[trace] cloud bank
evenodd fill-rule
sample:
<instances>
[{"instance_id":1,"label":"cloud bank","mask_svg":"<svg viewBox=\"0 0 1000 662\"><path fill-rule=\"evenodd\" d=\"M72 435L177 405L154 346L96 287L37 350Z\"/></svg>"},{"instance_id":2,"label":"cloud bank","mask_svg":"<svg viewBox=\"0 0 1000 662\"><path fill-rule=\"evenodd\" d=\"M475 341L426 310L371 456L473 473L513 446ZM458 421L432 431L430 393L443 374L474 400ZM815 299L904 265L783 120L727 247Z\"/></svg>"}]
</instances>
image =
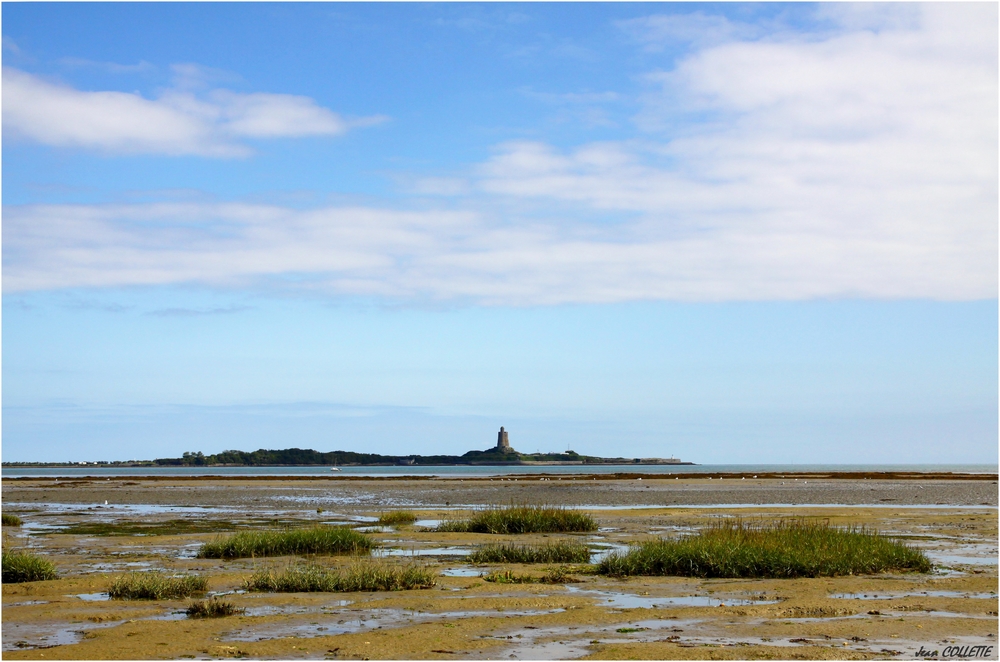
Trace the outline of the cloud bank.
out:
<instances>
[{"instance_id":1,"label":"cloud bank","mask_svg":"<svg viewBox=\"0 0 1000 662\"><path fill-rule=\"evenodd\" d=\"M89 92L50 82L16 69L5 66L3 70L3 127L6 135L53 146L93 149L108 153L135 154L193 155L211 157L237 157L249 155L252 150L241 141L247 139L341 135L351 127L375 123L380 117L348 121L307 97L281 94L237 93L223 89L214 89L198 94L189 89L171 89L153 101L132 93L107 91Z\"/></svg>"},{"instance_id":2,"label":"cloud bank","mask_svg":"<svg viewBox=\"0 0 1000 662\"><path fill-rule=\"evenodd\" d=\"M251 204L36 206L6 208L3 231L4 287L6 291L188 282L227 286L264 284L342 294L516 305L643 300L784 300L835 297L974 299L997 297L997 6L992 4L924 5L865 14L853 6L823 8L837 27L819 35L784 32L765 38L711 18L635 21L621 27L641 35L643 47L654 52L656 39L675 39L699 26L717 26L712 38L667 70L648 72L642 110L635 119L642 138L561 149L539 141L498 144L493 157L462 172L416 182L413 191L450 198L439 209L331 208L304 210ZM75 92L15 72L12 79L19 130L37 120L48 140L167 149L240 150L235 138L332 133L343 130L342 121L305 98L220 92L197 98L183 91L152 102L132 95ZM17 102L30 92L42 100L60 95L79 100L84 116L62 127L56 111L31 119ZM161 118L162 142L148 136L142 122L104 127L103 107L132 108L139 116ZM4 121L7 125L10 92L5 71Z\"/></svg>"},{"instance_id":3,"label":"cloud bank","mask_svg":"<svg viewBox=\"0 0 1000 662\"><path fill-rule=\"evenodd\" d=\"M738 214L710 229L707 223L671 234L644 220L605 228L592 224L542 222L510 224L478 213L447 211L404 212L382 209L335 207L303 211L280 207L238 204L158 204L119 206L29 206L8 208L3 228L4 289L8 292L58 288L195 283L226 287L290 288L334 295L372 296L414 300L456 300L491 305L539 305L579 302L593 303L638 300L781 300L847 296L958 299L988 298L996 295L996 245L979 245L959 227L916 236L879 226L838 233L823 227L758 227Z\"/></svg>"}]
</instances>

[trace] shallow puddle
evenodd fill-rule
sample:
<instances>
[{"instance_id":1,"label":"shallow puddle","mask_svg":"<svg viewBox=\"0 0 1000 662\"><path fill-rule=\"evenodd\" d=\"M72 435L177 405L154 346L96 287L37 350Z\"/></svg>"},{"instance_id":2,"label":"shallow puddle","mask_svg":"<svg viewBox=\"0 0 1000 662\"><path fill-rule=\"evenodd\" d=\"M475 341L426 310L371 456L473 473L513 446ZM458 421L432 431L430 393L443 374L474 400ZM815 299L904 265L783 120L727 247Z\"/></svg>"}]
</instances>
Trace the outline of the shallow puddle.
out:
<instances>
[{"instance_id":1,"label":"shallow puddle","mask_svg":"<svg viewBox=\"0 0 1000 662\"><path fill-rule=\"evenodd\" d=\"M30 648L45 648L77 643L82 639L87 630L111 627L121 624L125 620L116 620L98 623L88 622L43 621L29 622L5 622L3 626L3 641L2 650L6 651ZM135 620L178 620L186 617L186 612L171 612Z\"/></svg>"},{"instance_id":2,"label":"shallow puddle","mask_svg":"<svg viewBox=\"0 0 1000 662\"><path fill-rule=\"evenodd\" d=\"M393 609L376 609L362 610L356 609L338 612L312 612L308 613L309 623L299 621L280 623L265 622L249 624L223 634L222 639L228 641L261 641L289 637L314 637L359 632L372 629L485 616L510 617L536 616L564 612L564 608L520 610L495 609L473 611L469 610L435 612ZM248 608L247 616L270 616L291 613L278 607Z\"/></svg>"},{"instance_id":3,"label":"shallow puddle","mask_svg":"<svg viewBox=\"0 0 1000 662\"><path fill-rule=\"evenodd\" d=\"M509 610L502 607L473 611L452 611L428 614L446 619L471 618L492 615L508 617L517 616L536 616L566 612L565 608L517 610Z\"/></svg>"},{"instance_id":4,"label":"shallow puddle","mask_svg":"<svg viewBox=\"0 0 1000 662\"><path fill-rule=\"evenodd\" d=\"M510 649L504 650L502 657L510 659L543 660L555 660L574 659L582 657L589 653L589 641L578 640L570 641L559 641L543 643L537 643L532 639Z\"/></svg>"},{"instance_id":5,"label":"shallow puddle","mask_svg":"<svg viewBox=\"0 0 1000 662\"><path fill-rule=\"evenodd\" d=\"M26 623L8 622L3 624L3 638L2 649L4 652L22 649L45 648L76 643L81 640L85 631L99 626L95 624L68 624L64 622L51 623L39 622Z\"/></svg>"},{"instance_id":6,"label":"shallow puddle","mask_svg":"<svg viewBox=\"0 0 1000 662\"><path fill-rule=\"evenodd\" d=\"M677 536L691 535L697 533L698 529L692 526L668 525L664 525L662 526L653 526L649 527L650 531L679 534Z\"/></svg>"},{"instance_id":7,"label":"shallow puddle","mask_svg":"<svg viewBox=\"0 0 1000 662\"><path fill-rule=\"evenodd\" d=\"M597 549L591 551L590 560L590 564L597 564L613 553L627 553L631 545L623 543L602 543L590 542L589 547Z\"/></svg>"},{"instance_id":8,"label":"shallow puddle","mask_svg":"<svg viewBox=\"0 0 1000 662\"><path fill-rule=\"evenodd\" d=\"M504 649L498 657L516 659L536 659L540 660L573 659L588 655L592 642L607 643L631 643L662 640L667 632L673 631L680 632L679 625L687 626L701 621L689 620L659 619L595 627L585 627L563 626L548 628L529 628L521 629L500 638L515 641L513 647ZM624 636L617 630L626 628L633 631ZM555 641L541 641L548 639Z\"/></svg>"},{"instance_id":9,"label":"shallow puddle","mask_svg":"<svg viewBox=\"0 0 1000 662\"><path fill-rule=\"evenodd\" d=\"M572 586L565 586L566 590L574 595L587 596L597 598L597 606L612 607L621 609L654 608L675 606L696 607L744 606L774 604L780 600L773 600L746 598L720 598L705 596L652 597L585 589Z\"/></svg>"},{"instance_id":10,"label":"shallow puddle","mask_svg":"<svg viewBox=\"0 0 1000 662\"><path fill-rule=\"evenodd\" d=\"M99 520L100 515L105 514L109 516L132 515L144 516L164 514L189 514L203 516L223 513L238 512L235 508L216 506L187 506L136 504L109 504L105 503L85 504L53 503L29 504L34 507L44 509L38 516L50 516L55 514L85 516ZM19 504L11 504L4 507L15 507Z\"/></svg>"},{"instance_id":11,"label":"shallow puddle","mask_svg":"<svg viewBox=\"0 0 1000 662\"><path fill-rule=\"evenodd\" d=\"M441 576L456 577L480 577L484 571L476 568L451 568L440 571Z\"/></svg>"},{"instance_id":12,"label":"shallow puddle","mask_svg":"<svg viewBox=\"0 0 1000 662\"><path fill-rule=\"evenodd\" d=\"M222 634L221 639L227 641L261 641L289 637L315 637L358 632L364 630L410 622L430 620L434 616L399 610L372 609L362 612L352 611L344 612L313 614L309 623L296 622L288 623L271 623L265 622L249 624ZM254 611L266 609L254 607Z\"/></svg>"},{"instance_id":13,"label":"shallow puddle","mask_svg":"<svg viewBox=\"0 0 1000 662\"><path fill-rule=\"evenodd\" d=\"M979 614L961 613L937 610L925 610L921 611L901 611L883 612L882 616L899 617L903 618L911 616L915 617L924 616L938 618L962 618L982 620L997 620L997 616L986 614Z\"/></svg>"},{"instance_id":14,"label":"shallow puddle","mask_svg":"<svg viewBox=\"0 0 1000 662\"><path fill-rule=\"evenodd\" d=\"M828 597L838 599L888 600L912 597L938 597L961 598L984 599L998 599L997 593L973 593L957 591L934 590L908 593L885 593L881 594L869 593L840 593L832 594Z\"/></svg>"},{"instance_id":15,"label":"shallow puddle","mask_svg":"<svg viewBox=\"0 0 1000 662\"><path fill-rule=\"evenodd\" d=\"M361 620L348 624L327 624L323 625L311 624L305 624L281 627L275 626L262 626L258 628L248 628L233 632L224 633L220 639L224 641L245 641L249 642L292 637L300 638L325 636L358 632L363 629L370 629L376 626L377 622L373 620L369 622Z\"/></svg>"},{"instance_id":16,"label":"shallow puddle","mask_svg":"<svg viewBox=\"0 0 1000 662\"><path fill-rule=\"evenodd\" d=\"M384 508L411 507L419 505L415 502L407 499L400 499L388 498L383 494L378 494L362 492L348 496L332 495L328 493L300 495L279 495L270 497L270 500L302 504L317 505L322 506L327 504L334 505L373 505Z\"/></svg>"},{"instance_id":17,"label":"shallow puddle","mask_svg":"<svg viewBox=\"0 0 1000 662\"><path fill-rule=\"evenodd\" d=\"M110 600L109 593L105 592L100 592L98 593L94 593L76 594L75 597L87 601L106 601Z\"/></svg>"},{"instance_id":18,"label":"shallow puddle","mask_svg":"<svg viewBox=\"0 0 1000 662\"><path fill-rule=\"evenodd\" d=\"M927 617L938 618L962 618L978 620L998 620L996 615L962 613L934 610L908 610L904 611L892 610L879 610L875 613L863 612L850 615L818 617L786 617L781 620L800 622L826 622L838 620L861 619L869 618L876 619L898 619Z\"/></svg>"},{"instance_id":19,"label":"shallow puddle","mask_svg":"<svg viewBox=\"0 0 1000 662\"><path fill-rule=\"evenodd\" d=\"M378 556L404 557L411 556L468 556L472 550L464 547L438 547L436 548L383 548L374 553Z\"/></svg>"},{"instance_id":20,"label":"shallow puddle","mask_svg":"<svg viewBox=\"0 0 1000 662\"><path fill-rule=\"evenodd\" d=\"M324 605L318 608L314 606L307 607L297 606L295 604L277 605L248 606L244 615L250 617L284 615L299 615L330 616L332 609L344 607L354 602L350 600L340 600L330 604ZM268 594L262 595L251 595L246 597L258 597L267 598ZM216 596L228 594L226 593L217 593Z\"/></svg>"},{"instance_id":21,"label":"shallow puddle","mask_svg":"<svg viewBox=\"0 0 1000 662\"><path fill-rule=\"evenodd\" d=\"M845 639L821 635L780 637L734 636L723 631L718 622L702 619L650 619L597 627L565 627L517 629L501 638L517 642L494 657L517 659L569 659L581 657L591 652L590 646L594 644L621 644L671 641L681 646L711 646L734 647L757 646L795 647L806 646L834 646L847 650L896 655L914 656L921 646L928 647L928 643L900 639L873 637L869 638ZM936 643L930 648L941 651L946 645L990 645L991 641L976 637L949 637L948 643ZM989 659L996 659L996 645ZM535 651L542 651L536 657ZM828 619L808 619L822 621Z\"/></svg>"},{"instance_id":22,"label":"shallow puddle","mask_svg":"<svg viewBox=\"0 0 1000 662\"><path fill-rule=\"evenodd\" d=\"M976 550L978 553L974 556L963 554L946 553L938 550L923 549L924 553L936 564L948 566L949 565L998 565L997 550L982 549L982 551Z\"/></svg>"},{"instance_id":23,"label":"shallow puddle","mask_svg":"<svg viewBox=\"0 0 1000 662\"><path fill-rule=\"evenodd\" d=\"M66 527L59 524L51 524L35 522L25 520L20 529L25 533L37 533L54 532Z\"/></svg>"},{"instance_id":24,"label":"shallow puddle","mask_svg":"<svg viewBox=\"0 0 1000 662\"><path fill-rule=\"evenodd\" d=\"M94 563L82 564L79 566L84 574L93 573L99 573L116 572L126 570L139 572L153 569L151 562L125 562L123 563Z\"/></svg>"}]
</instances>

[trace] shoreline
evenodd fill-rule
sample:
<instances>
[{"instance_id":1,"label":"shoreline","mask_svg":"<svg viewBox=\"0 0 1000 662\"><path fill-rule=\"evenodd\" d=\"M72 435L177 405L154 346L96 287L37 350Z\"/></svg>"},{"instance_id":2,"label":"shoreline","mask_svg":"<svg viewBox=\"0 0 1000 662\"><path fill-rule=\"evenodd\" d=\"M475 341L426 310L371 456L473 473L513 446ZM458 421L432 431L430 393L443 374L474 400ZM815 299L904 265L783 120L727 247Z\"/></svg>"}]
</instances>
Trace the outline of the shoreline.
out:
<instances>
[{"instance_id":1,"label":"shoreline","mask_svg":"<svg viewBox=\"0 0 1000 662\"><path fill-rule=\"evenodd\" d=\"M803 471L799 472L683 472L674 474L626 472L606 473L522 473L501 475L502 479L523 480L556 478L563 481L586 480L608 481L641 479L650 481L665 480L745 480L749 479L768 480L792 479L835 480L915 480L998 481L998 473L889 471L837 471L821 472ZM90 474L19 476L3 476L0 471L0 481L44 481L137 479L155 481L205 481L212 480L235 481L360 481L377 480L400 481L407 480L496 481L498 476L461 475L399 474L372 475L314 474L299 475L293 474L145 474L135 473L108 475Z\"/></svg>"}]
</instances>

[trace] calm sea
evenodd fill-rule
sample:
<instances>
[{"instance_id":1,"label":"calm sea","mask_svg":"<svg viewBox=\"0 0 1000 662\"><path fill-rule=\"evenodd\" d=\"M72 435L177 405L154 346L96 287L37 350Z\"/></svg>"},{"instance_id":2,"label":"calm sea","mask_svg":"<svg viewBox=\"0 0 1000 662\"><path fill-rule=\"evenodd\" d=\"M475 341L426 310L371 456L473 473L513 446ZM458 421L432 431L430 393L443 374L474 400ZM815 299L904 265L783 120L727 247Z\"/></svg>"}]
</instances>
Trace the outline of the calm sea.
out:
<instances>
[{"instance_id":1,"label":"calm sea","mask_svg":"<svg viewBox=\"0 0 1000 662\"><path fill-rule=\"evenodd\" d=\"M752 473L779 472L853 472L906 471L929 472L948 471L958 473L998 473L998 466L988 464L921 464L911 465L893 464L840 465L826 464L743 464L739 465L618 465L593 466L571 465L527 466L426 466L343 467L334 473L329 466L287 467L102 467L87 466L50 468L17 468L3 467L0 473L3 478L24 477L148 476L447 476L464 477L530 474L612 474L616 473L677 474L729 472Z\"/></svg>"}]
</instances>

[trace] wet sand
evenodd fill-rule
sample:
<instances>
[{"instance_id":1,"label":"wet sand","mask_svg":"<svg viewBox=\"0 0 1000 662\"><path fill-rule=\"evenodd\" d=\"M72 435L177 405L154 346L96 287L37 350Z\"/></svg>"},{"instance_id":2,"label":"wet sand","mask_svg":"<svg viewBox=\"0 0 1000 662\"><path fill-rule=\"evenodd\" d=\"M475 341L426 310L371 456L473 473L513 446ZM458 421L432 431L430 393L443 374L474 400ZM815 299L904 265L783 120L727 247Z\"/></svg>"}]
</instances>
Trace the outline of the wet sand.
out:
<instances>
[{"instance_id":1,"label":"wet sand","mask_svg":"<svg viewBox=\"0 0 1000 662\"><path fill-rule=\"evenodd\" d=\"M997 659L997 479L884 477L837 478L788 474L782 477L615 478L419 479L20 479L3 481L3 512L18 512L26 524L20 530L4 527L8 546L29 546L56 563L60 580L3 586L3 657L11 659L215 659L224 657L358 659L913 659L921 646L944 657L948 646L992 646L986 659ZM633 541L690 532L719 516L821 517L835 524L868 524L925 549L937 566L934 573L786 580L706 580L672 577L612 579L586 573L586 565L572 568L579 582L563 585L497 585L478 576L500 566L471 566L463 557L478 544L499 541L533 544L565 539L587 542L596 557ZM293 558L222 561L193 558L199 545L227 530L337 521L367 528L380 512L403 507L418 514L418 525L371 530L389 561L423 563L440 574L433 589L387 593L315 594L234 593L254 568L286 566ZM435 522L481 505L510 502L547 503L587 508L602 526L598 533L513 536L438 533L428 530ZM191 601L107 601L106 586L118 572L150 569L206 575L210 590L249 610L247 615L205 620L188 619L182 611ZM333 567L353 563L348 557L318 557L316 562ZM540 574L549 566L513 566L515 572Z\"/></svg>"}]
</instances>

